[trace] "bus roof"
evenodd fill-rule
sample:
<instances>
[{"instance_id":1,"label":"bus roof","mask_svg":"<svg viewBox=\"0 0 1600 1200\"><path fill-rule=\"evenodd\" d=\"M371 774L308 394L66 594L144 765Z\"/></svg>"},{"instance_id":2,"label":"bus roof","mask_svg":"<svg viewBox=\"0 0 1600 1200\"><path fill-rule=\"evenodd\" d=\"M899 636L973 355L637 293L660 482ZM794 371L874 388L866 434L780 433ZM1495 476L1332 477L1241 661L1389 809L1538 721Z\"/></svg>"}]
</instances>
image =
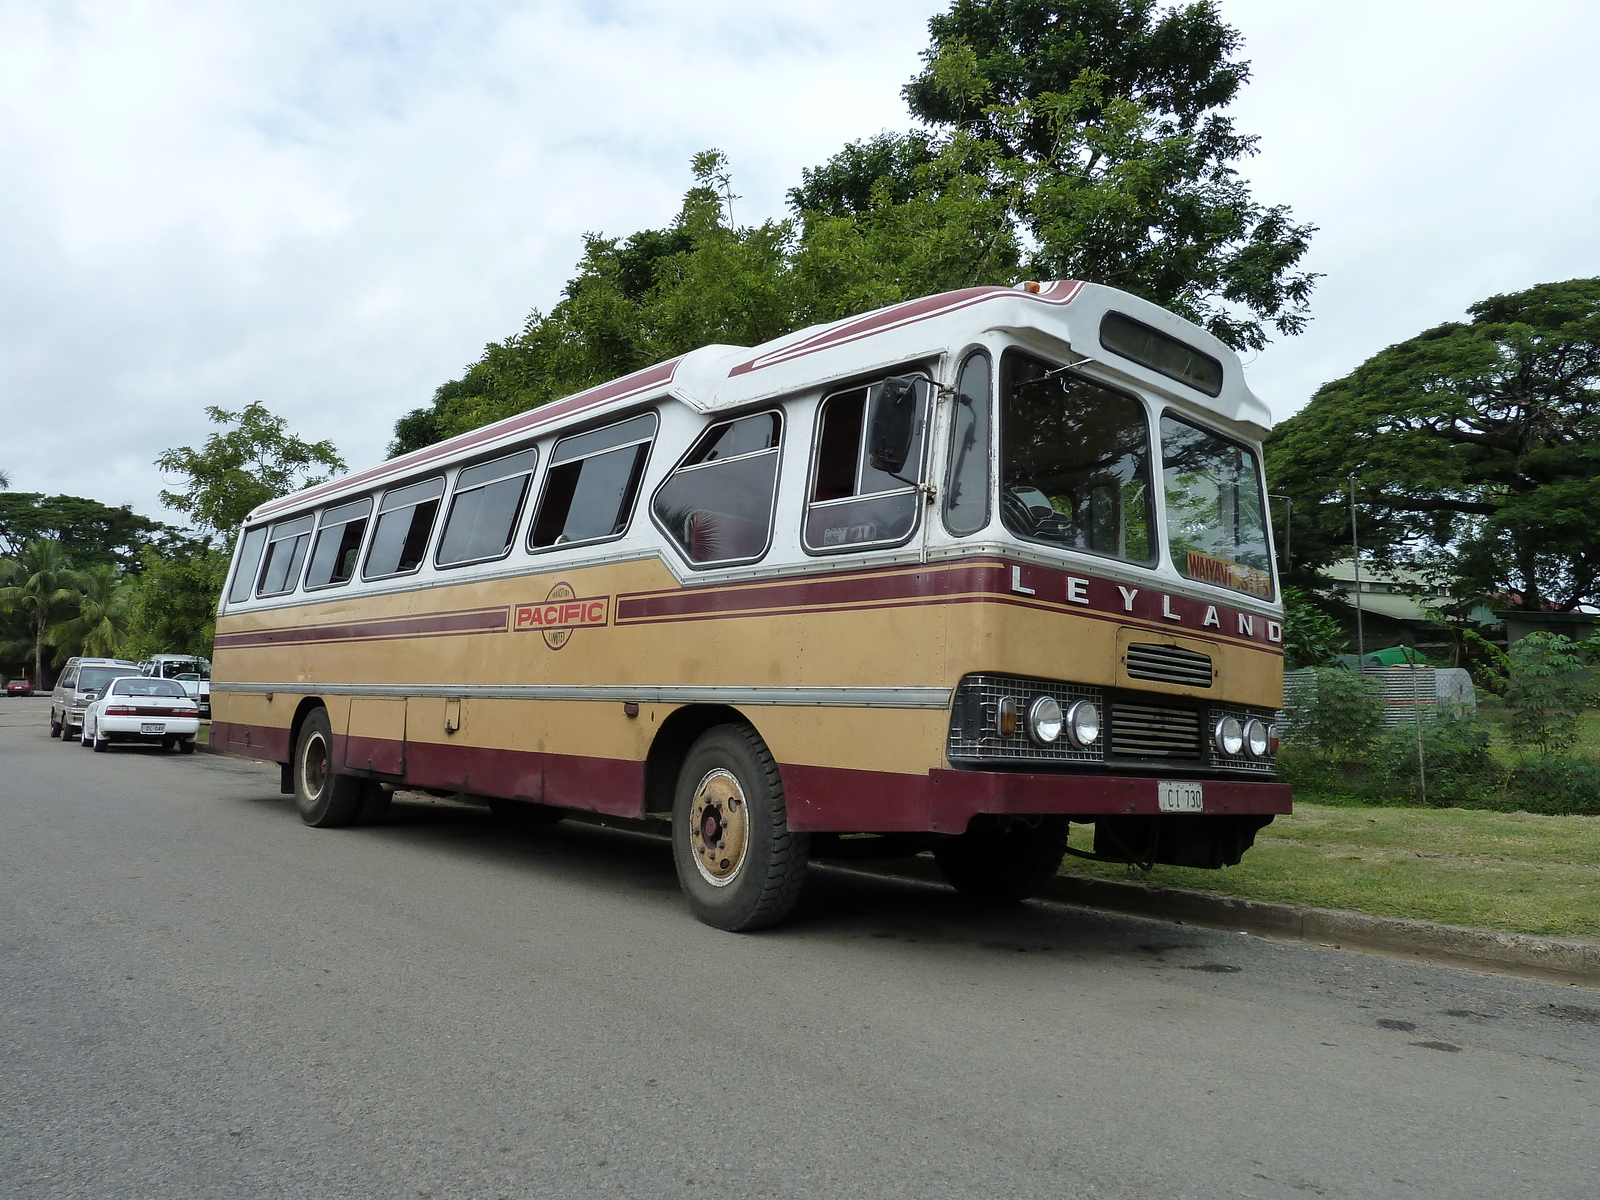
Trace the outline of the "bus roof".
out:
<instances>
[{"instance_id":1,"label":"bus roof","mask_svg":"<svg viewBox=\"0 0 1600 1200\"><path fill-rule=\"evenodd\" d=\"M578 420L600 417L643 400L671 396L703 415L728 410L963 347L988 330L1041 336L1073 359L1090 359L1144 386L1264 434L1271 425L1270 410L1245 384L1237 354L1203 329L1151 303L1115 288L1069 280L1015 288L975 287L916 299L796 332L752 348L709 345L626 376L258 507L248 518L250 523L301 510L351 492L363 492L466 456L490 453ZM1215 359L1224 367L1220 392L1214 397L1100 347L1100 319L1114 309Z\"/></svg>"}]
</instances>

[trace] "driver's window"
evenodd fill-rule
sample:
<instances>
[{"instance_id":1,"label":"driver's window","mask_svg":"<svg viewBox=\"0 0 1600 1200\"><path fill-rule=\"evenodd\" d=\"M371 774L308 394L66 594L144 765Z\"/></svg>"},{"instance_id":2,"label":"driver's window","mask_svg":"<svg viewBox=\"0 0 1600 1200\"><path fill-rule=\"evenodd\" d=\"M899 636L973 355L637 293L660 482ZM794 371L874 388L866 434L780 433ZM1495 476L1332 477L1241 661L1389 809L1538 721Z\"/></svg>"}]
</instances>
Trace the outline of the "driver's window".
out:
<instances>
[{"instance_id":1,"label":"driver's window","mask_svg":"<svg viewBox=\"0 0 1600 1200\"><path fill-rule=\"evenodd\" d=\"M838 552L903 541L915 527L921 496L917 486L922 479L923 435L927 415L929 390L926 379L916 378L916 401L910 450L900 473L894 476L871 465L866 433L882 385L857 388L828 397L821 406L804 530L804 546L812 553Z\"/></svg>"}]
</instances>

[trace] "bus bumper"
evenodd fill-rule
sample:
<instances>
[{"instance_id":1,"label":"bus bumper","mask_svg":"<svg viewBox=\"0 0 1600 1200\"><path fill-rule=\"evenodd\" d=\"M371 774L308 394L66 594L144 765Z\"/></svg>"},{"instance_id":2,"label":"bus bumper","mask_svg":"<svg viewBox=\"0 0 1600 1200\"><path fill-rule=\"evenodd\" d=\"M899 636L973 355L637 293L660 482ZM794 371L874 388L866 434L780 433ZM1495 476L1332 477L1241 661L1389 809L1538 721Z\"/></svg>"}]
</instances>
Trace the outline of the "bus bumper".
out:
<instances>
[{"instance_id":1,"label":"bus bumper","mask_svg":"<svg viewBox=\"0 0 1600 1200\"><path fill-rule=\"evenodd\" d=\"M793 830L812 832L963 832L974 815L1062 815L1087 821L1100 816L1156 815L1162 812L1158 777L1021 773L936 769L920 776L785 764L780 767L786 790L788 824ZM1288 784L1254 780L1202 779L1203 808L1192 815L1277 815L1292 812L1292 790Z\"/></svg>"}]
</instances>

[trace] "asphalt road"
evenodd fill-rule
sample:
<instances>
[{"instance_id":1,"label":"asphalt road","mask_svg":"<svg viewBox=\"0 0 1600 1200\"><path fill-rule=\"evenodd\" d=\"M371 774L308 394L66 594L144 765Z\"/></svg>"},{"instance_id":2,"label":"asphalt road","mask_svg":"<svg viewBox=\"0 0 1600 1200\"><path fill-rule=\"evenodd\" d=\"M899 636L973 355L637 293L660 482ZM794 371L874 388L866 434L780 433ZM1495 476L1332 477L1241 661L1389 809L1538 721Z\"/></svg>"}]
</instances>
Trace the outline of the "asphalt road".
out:
<instances>
[{"instance_id":1,"label":"asphalt road","mask_svg":"<svg viewBox=\"0 0 1600 1200\"><path fill-rule=\"evenodd\" d=\"M733 936L698 925L681 902L663 842L570 822L544 831L507 833L479 810L436 804L398 804L387 826L342 832L305 829L277 790L276 770L228 759L123 749L96 755L45 736L45 700L0 702L0 1197L1035 1197L1597 1197L1600 1180L1600 993L1038 904L1000 915L970 911L944 888L815 867L797 916L775 932Z\"/></svg>"}]
</instances>

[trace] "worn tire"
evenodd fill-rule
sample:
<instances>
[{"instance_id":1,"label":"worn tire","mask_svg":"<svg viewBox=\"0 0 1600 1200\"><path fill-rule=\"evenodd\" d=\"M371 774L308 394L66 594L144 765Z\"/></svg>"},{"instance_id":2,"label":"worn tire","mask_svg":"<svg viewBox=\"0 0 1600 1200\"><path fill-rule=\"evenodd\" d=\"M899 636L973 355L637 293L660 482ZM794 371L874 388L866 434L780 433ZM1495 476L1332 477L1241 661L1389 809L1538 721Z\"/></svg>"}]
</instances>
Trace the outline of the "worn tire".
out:
<instances>
[{"instance_id":1,"label":"worn tire","mask_svg":"<svg viewBox=\"0 0 1600 1200\"><path fill-rule=\"evenodd\" d=\"M779 771L765 743L747 726L730 724L709 729L692 745L679 774L673 807L672 842L678 879L692 911L704 923L727 931L747 931L771 926L789 914L800 894L809 857L809 836L788 829L784 793Z\"/></svg>"},{"instance_id":2,"label":"worn tire","mask_svg":"<svg viewBox=\"0 0 1600 1200\"><path fill-rule=\"evenodd\" d=\"M981 816L974 819L965 833L942 842L932 851L936 862L948 882L967 898L987 904L1015 904L1034 896L1057 874L1065 854L1067 824L1059 818L1043 818L1037 827L1018 821Z\"/></svg>"},{"instance_id":3,"label":"worn tire","mask_svg":"<svg viewBox=\"0 0 1600 1200\"><path fill-rule=\"evenodd\" d=\"M331 725L326 709L320 707L313 710L304 721L297 739L292 767L296 806L303 821L310 826L324 828L347 826L357 818L366 788L366 781L356 777L336 774L333 763Z\"/></svg>"},{"instance_id":4,"label":"worn tire","mask_svg":"<svg viewBox=\"0 0 1600 1200\"><path fill-rule=\"evenodd\" d=\"M186 754L191 754L195 752L196 748L196 738L190 737L179 740L178 747L181 753Z\"/></svg>"}]
</instances>

